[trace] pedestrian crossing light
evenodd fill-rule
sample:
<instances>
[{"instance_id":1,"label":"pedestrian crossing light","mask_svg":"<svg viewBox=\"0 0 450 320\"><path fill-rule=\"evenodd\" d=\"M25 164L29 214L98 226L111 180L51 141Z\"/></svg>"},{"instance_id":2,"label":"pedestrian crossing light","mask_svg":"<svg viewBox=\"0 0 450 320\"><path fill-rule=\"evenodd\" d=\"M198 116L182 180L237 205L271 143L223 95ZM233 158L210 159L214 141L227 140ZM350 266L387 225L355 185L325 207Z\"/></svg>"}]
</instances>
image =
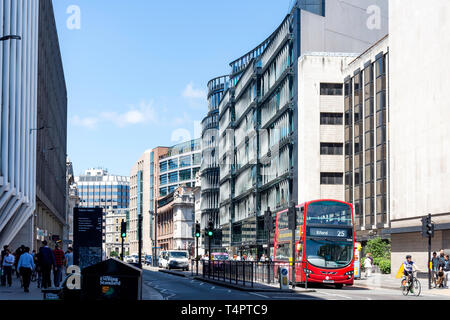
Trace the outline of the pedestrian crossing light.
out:
<instances>
[{"instance_id":1,"label":"pedestrian crossing light","mask_svg":"<svg viewBox=\"0 0 450 320\"><path fill-rule=\"evenodd\" d=\"M126 238L127 234L127 225L125 221L122 221L121 224L121 238Z\"/></svg>"}]
</instances>

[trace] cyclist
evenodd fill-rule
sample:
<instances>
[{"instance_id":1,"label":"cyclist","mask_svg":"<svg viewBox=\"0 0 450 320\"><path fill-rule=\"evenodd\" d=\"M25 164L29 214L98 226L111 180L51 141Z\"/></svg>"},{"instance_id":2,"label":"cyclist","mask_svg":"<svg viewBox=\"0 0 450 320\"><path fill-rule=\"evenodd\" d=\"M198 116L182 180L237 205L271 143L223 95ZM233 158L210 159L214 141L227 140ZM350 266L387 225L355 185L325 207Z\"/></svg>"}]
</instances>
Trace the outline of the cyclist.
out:
<instances>
[{"instance_id":1,"label":"cyclist","mask_svg":"<svg viewBox=\"0 0 450 320\"><path fill-rule=\"evenodd\" d=\"M414 279L413 272L415 270L417 270L416 266L412 260L412 259L411 255L407 255L406 258L406 260L404 262L404 280L409 280L405 283L409 284L407 283L411 284L411 292L413 292L413 288L412 284Z\"/></svg>"}]
</instances>

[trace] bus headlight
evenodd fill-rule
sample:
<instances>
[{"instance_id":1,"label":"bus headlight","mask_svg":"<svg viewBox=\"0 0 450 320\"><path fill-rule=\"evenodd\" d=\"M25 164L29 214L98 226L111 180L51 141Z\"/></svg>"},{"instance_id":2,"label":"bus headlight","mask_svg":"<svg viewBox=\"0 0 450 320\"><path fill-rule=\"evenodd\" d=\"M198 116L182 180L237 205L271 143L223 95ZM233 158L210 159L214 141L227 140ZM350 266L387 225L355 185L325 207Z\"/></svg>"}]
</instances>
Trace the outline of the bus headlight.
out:
<instances>
[{"instance_id":1,"label":"bus headlight","mask_svg":"<svg viewBox=\"0 0 450 320\"><path fill-rule=\"evenodd\" d=\"M308 276L311 274L313 274L313 271L305 268L304 270L303 268L303 272Z\"/></svg>"},{"instance_id":2,"label":"bus headlight","mask_svg":"<svg viewBox=\"0 0 450 320\"><path fill-rule=\"evenodd\" d=\"M352 275L353 277L354 271L352 270L347 272L346 271L345 275L348 276L349 279L351 279Z\"/></svg>"}]
</instances>

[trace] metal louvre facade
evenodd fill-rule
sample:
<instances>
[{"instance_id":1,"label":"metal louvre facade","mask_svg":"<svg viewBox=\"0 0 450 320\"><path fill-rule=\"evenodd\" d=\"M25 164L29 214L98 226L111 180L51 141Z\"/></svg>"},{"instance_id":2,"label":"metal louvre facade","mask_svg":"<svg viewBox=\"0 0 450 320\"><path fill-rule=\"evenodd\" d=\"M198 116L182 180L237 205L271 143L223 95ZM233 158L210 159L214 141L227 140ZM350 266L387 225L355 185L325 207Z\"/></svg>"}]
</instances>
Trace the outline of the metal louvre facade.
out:
<instances>
[{"instance_id":1,"label":"metal louvre facade","mask_svg":"<svg viewBox=\"0 0 450 320\"><path fill-rule=\"evenodd\" d=\"M0 42L0 65L1 69L0 88L1 114L0 129L1 136L0 179L0 243L9 244L33 214L35 208L36 146L36 131L30 130L36 128L38 55L38 30L39 2L34 0L0 0L0 35L20 35L23 40L9 40ZM33 234L32 230L28 230L30 247Z\"/></svg>"}]
</instances>

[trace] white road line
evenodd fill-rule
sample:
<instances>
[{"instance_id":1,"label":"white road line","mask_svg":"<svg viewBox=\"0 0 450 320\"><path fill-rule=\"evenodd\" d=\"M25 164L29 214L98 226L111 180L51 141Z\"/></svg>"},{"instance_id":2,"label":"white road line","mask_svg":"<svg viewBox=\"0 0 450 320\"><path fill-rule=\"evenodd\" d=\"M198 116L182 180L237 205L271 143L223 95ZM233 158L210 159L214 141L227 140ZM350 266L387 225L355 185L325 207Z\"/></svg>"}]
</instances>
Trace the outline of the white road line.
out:
<instances>
[{"instance_id":1,"label":"white road line","mask_svg":"<svg viewBox=\"0 0 450 320\"><path fill-rule=\"evenodd\" d=\"M204 285L203 281L201 284L200 282L200 285Z\"/></svg>"},{"instance_id":2,"label":"white road line","mask_svg":"<svg viewBox=\"0 0 450 320\"><path fill-rule=\"evenodd\" d=\"M267 299L269 299L269 297L264 295L252 292L250 294L261 297Z\"/></svg>"},{"instance_id":3,"label":"white road line","mask_svg":"<svg viewBox=\"0 0 450 320\"><path fill-rule=\"evenodd\" d=\"M211 289L215 289L214 285L213 287L212 285Z\"/></svg>"}]
</instances>

